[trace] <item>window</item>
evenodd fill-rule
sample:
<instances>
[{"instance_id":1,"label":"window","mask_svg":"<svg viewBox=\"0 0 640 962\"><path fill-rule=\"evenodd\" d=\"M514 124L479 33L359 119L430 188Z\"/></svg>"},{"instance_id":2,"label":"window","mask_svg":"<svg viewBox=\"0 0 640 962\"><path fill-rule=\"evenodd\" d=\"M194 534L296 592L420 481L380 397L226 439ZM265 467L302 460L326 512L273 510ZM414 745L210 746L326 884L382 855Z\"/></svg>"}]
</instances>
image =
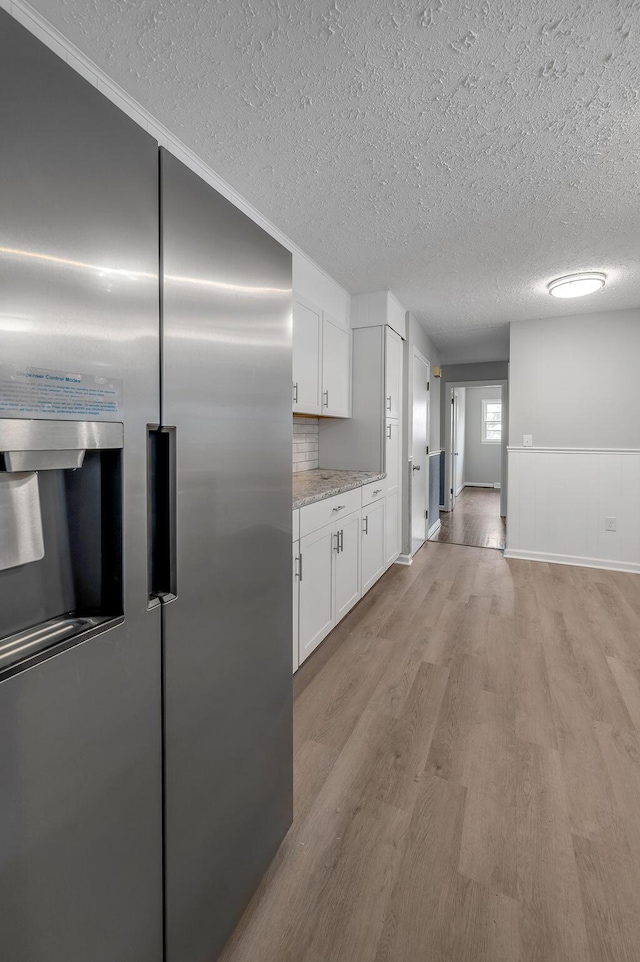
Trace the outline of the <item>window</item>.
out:
<instances>
[{"instance_id":1,"label":"window","mask_svg":"<svg viewBox=\"0 0 640 962\"><path fill-rule=\"evenodd\" d=\"M482 399L482 443L489 443L500 444L502 435L502 401L498 399Z\"/></svg>"}]
</instances>

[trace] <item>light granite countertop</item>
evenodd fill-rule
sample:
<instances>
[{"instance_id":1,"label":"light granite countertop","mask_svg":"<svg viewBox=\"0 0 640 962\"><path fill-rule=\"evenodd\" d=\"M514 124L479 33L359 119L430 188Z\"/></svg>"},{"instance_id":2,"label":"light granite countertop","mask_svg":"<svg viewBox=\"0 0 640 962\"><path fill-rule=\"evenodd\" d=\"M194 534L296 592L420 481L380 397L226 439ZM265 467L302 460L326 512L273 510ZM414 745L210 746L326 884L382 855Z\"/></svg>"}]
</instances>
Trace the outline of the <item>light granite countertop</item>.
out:
<instances>
[{"instance_id":1,"label":"light granite countertop","mask_svg":"<svg viewBox=\"0 0 640 962\"><path fill-rule=\"evenodd\" d=\"M327 469L321 468L293 474L293 509L299 508L306 505L382 479L387 475L383 472L354 471Z\"/></svg>"}]
</instances>

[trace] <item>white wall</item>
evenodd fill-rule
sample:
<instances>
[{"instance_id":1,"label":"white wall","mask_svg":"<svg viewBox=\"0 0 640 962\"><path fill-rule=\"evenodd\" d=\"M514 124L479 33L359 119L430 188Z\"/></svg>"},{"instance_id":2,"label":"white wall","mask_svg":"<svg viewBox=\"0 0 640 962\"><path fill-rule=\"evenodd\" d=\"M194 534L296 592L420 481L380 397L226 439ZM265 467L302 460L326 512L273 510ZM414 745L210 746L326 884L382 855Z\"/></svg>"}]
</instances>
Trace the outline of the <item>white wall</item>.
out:
<instances>
[{"instance_id":1,"label":"white wall","mask_svg":"<svg viewBox=\"0 0 640 962\"><path fill-rule=\"evenodd\" d=\"M640 448L640 310L619 311L513 323L511 327L510 394L510 419L509 442L510 446L521 446L523 434L531 434L536 447Z\"/></svg>"},{"instance_id":2,"label":"white wall","mask_svg":"<svg viewBox=\"0 0 640 962\"><path fill-rule=\"evenodd\" d=\"M502 444L483 443L482 438L483 429L482 400L501 399L501 387L466 388L465 471L464 479L466 483L491 485L501 481Z\"/></svg>"},{"instance_id":3,"label":"white wall","mask_svg":"<svg viewBox=\"0 0 640 962\"><path fill-rule=\"evenodd\" d=\"M456 441L456 450L458 453L456 460L454 486L456 496L460 493L464 485L466 464L465 453L466 423L466 393L467 389L463 387L455 388L455 394L457 401L455 409L457 418Z\"/></svg>"},{"instance_id":4,"label":"white wall","mask_svg":"<svg viewBox=\"0 0 640 962\"><path fill-rule=\"evenodd\" d=\"M511 324L509 488L507 556L640 571L640 310L599 313ZM522 448L522 435L532 434L533 447ZM616 531L606 531L606 518L615 518Z\"/></svg>"}]
</instances>

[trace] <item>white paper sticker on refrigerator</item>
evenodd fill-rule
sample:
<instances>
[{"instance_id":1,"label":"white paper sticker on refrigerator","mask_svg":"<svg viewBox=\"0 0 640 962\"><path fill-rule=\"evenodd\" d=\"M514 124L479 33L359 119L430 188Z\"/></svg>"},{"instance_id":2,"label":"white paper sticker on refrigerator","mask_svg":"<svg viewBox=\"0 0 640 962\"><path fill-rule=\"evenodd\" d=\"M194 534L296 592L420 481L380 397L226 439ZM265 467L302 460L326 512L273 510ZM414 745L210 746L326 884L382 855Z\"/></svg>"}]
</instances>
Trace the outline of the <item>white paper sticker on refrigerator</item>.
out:
<instances>
[{"instance_id":1,"label":"white paper sticker on refrigerator","mask_svg":"<svg viewBox=\"0 0 640 962\"><path fill-rule=\"evenodd\" d=\"M123 383L121 379L109 378L69 371L54 370L29 366L19 367L0 365L0 414L17 416L28 416L39 415L82 419L108 418L119 414L122 405Z\"/></svg>"}]
</instances>

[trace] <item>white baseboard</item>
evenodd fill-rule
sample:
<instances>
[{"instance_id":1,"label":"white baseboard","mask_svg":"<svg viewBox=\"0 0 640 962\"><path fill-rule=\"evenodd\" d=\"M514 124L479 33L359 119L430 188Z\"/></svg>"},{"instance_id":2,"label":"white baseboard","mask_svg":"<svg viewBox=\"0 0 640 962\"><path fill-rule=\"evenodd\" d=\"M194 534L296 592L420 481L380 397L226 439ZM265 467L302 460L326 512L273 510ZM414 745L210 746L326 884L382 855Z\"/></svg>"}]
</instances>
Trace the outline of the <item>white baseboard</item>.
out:
<instances>
[{"instance_id":1,"label":"white baseboard","mask_svg":"<svg viewBox=\"0 0 640 962\"><path fill-rule=\"evenodd\" d=\"M411 566L413 562L412 556L405 554L400 554L394 563L407 566Z\"/></svg>"},{"instance_id":2,"label":"white baseboard","mask_svg":"<svg viewBox=\"0 0 640 962\"><path fill-rule=\"evenodd\" d=\"M446 505L442 504L439 505L439 510L441 511L445 511L447 510Z\"/></svg>"},{"instance_id":3,"label":"white baseboard","mask_svg":"<svg viewBox=\"0 0 640 962\"><path fill-rule=\"evenodd\" d=\"M501 487L499 483L491 482L470 482L466 481L464 487L477 487L488 488L492 489Z\"/></svg>"},{"instance_id":4,"label":"white baseboard","mask_svg":"<svg viewBox=\"0 0 640 962\"><path fill-rule=\"evenodd\" d=\"M434 524L428 531L427 540L437 533L437 532L441 527L441 521L439 518Z\"/></svg>"},{"instance_id":5,"label":"white baseboard","mask_svg":"<svg viewBox=\"0 0 640 962\"><path fill-rule=\"evenodd\" d=\"M573 556L522 550L505 549L504 557L509 559L524 560L576 566L633 573L640 573L640 563Z\"/></svg>"},{"instance_id":6,"label":"white baseboard","mask_svg":"<svg viewBox=\"0 0 640 962\"><path fill-rule=\"evenodd\" d=\"M461 493L466 485L466 483L463 483L463 484L459 486L456 492L456 495L454 496L458 497Z\"/></svg>"}]
</instances>

